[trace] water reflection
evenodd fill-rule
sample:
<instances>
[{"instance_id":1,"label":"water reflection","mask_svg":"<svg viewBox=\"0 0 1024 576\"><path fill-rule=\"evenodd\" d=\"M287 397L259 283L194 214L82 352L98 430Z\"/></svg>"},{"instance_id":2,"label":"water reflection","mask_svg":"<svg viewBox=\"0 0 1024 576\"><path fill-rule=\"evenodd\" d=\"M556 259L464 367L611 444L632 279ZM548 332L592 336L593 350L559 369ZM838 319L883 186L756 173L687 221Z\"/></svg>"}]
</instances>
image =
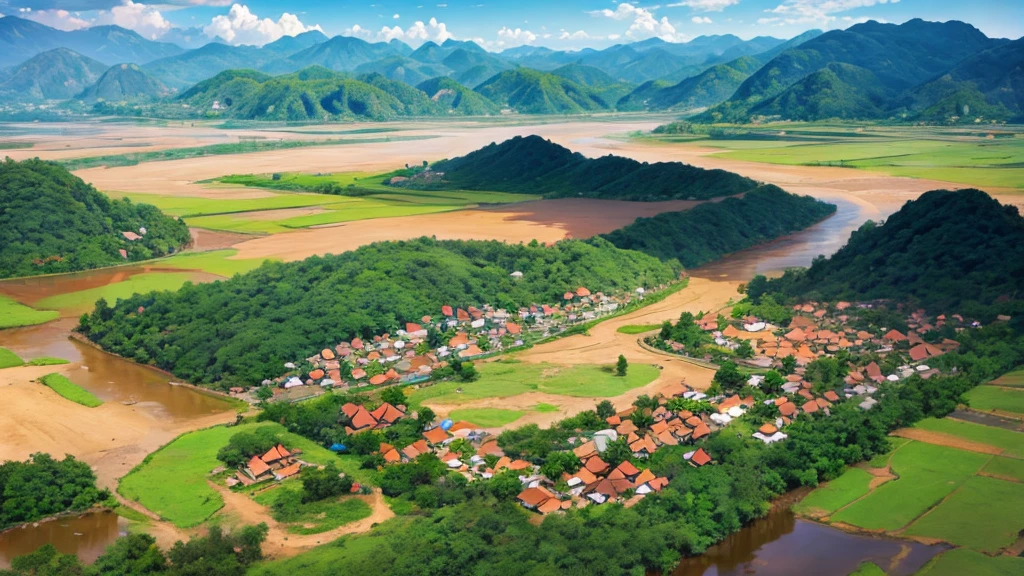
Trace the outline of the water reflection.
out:
<instances>
[{"instance_id":1,"label":"water reflection","mask_svg":"<svg viewBox=\"0 0 1024 576\"><path fill-rule=\"evenodd\" d=\"M15 528L0 534L0 568L9 568L11 560L15 557L30 553L46 544L53 544L60 552L68 554L77 554L83 561L91 563L124 531L126 522L111 511L91 513L76 517L59 518L51 521L37 523Z\"/></svg>"}]
</instances>

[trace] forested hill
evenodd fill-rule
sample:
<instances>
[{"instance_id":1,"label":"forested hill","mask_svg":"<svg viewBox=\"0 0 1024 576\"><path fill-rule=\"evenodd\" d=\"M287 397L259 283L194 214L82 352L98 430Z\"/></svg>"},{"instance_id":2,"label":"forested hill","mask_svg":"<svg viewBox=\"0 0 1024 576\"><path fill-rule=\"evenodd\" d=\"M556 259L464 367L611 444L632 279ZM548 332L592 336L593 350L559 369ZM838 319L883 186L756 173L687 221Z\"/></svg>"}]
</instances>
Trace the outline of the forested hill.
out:
<instances>
[{"instance_id":1,"label":"forested hill","mask_svg":"<svg viewBox=\"0 0 1024 576\"><path fill-rule=\"evenodd\" d=\"M444 173L444 180L454 188L540 194L550 197L580 197L644 201L656 201L674 199L705 199L733 195L754 189L757 185L753 180L722 170L708 170L676 162L650 164L611 155L592 160L538 136L516 137L499 144L491 144L462 157L435 163L433 170Z\"/></svg>"},{"instance_id":2,"label":"forested hill","mask_svg":"<svg viewBox=\"0 0 1024 576\"><path fill-rule=\"evenodd\" d=\"M189 232L184 222L166 216L153 206L132 203L126 199L112 200L56 164L37 160L15 162L9 159L0 164L0 278L78 271L123 263L119 250L126 250L128 262L166 255L191 241ZM123 232L140 237L133 240L126 238Z\"/></svg>"},{"instance_id":3,"label":"forested hill","mask_svg":"<svg viewBox=\"0 0 1024 576\"><path fill-rule=\"evenodd\" d=\"M790 194L775 186L767 185L738 198L728 198L720 202L702 204L688 211L665 213L649 218L641 218L631 225L602 236L620 248L640 251L664 260L678 259L685 267L695 267L709 262L729 253L744 249L804 229L833 214L837 207L808 197Z\"/></svg>"},{"instance_id":4,"label":"forested hill","mask_svg":"<svg viewBox=\"0 0 1024 576\"><path fill-rule=\"evenodd\" d=\"M817 260L807 271L788 272L780 279L769 281L769 290L802 299L871 299L882 298L917 301L926 308L950 312L959 311L985 318L977 309L1001 302L1019 309L1024 285L1024 220L1016 207L1004 206L983 192L976 190L932 191L906 204L881 225L869 222L852 234L848 243L830 258Z\"/></svg>"},{"instance_id":5,"label":"forested hill","mask_svg":"<svg viewBox=\"0 0 1024 576\"><path fill-rule=\"evenodd\" d=\"M440 312L442 305L467 307L487 304L512 309L533 303L557 302L569 287L585 286L594 291L616 292L665 283L678 277L678 268L637 252L620 250L603 240L566 240L551 246L506 244L494 241L438 241L425 238L411 241L377 243L335 256L313 257L297 263L265 263L261 268L226 281L182 287L178 292L156 292L119 301L113 310L101 302L80 329L103 349L170 371L185 380L222 386L256 383L279 374L283 363L356 336L369 337ZM516 270L524 274L518 281L509 275Z\"/></svg>"}]
</instances>

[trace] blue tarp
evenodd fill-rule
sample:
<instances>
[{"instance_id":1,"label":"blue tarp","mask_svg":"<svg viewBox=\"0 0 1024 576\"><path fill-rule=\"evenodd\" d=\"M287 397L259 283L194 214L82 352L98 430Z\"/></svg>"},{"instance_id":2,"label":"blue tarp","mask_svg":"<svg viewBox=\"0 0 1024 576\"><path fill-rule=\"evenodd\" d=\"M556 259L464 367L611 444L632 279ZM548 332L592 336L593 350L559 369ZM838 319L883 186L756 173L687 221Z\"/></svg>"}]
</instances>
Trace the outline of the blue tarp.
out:
<instances>
[{"instance_id":1,"label":"blue tarp","mask_svg":"<svg viewBox=\"0 0 1024 576\"><path fill-rule=\"evenodd\" d=\"M440 425L441 429L446 431L453 425L453 421L450 419L445 419Z\"/></svg>"},{"instance_id":2,"label":"blue tarp","mask_svg":"<svg viewBox=\"0 0 1024 576\"><path fill-rule=\"evenodd\" d=\"M338 443L334 443L330 448L331 451L336 452L342 452L347 451L347 447L345 445Z\"/></svg>"}]
</instances>

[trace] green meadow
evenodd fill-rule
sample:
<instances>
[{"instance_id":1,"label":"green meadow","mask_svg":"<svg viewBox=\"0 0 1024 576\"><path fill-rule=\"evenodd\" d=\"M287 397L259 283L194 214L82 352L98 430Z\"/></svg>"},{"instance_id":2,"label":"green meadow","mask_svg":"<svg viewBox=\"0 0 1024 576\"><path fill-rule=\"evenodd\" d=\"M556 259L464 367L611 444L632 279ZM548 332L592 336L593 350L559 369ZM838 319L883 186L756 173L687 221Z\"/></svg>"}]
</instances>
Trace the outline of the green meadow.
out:
<instances>
[{"instance_id":1,"label":"green meadow","mask_svg":"<svg viewBox=\"0 0 1024 576\"><path fill-rule=\"evenodd\" d=\"M5 348L0 347L0 369L14 367L18 367L23 365L22 359L15 353Z\"/></svg>"},{"instance_id":2,"label":"green meadow","mask_svg":"<svg viewBox=\"0 0 1024 576\"><path fill-rule=\"evenodd\" d=\"M867 495L832 515L830 520L873 530L893 531L902 528L933 506L978 472L991 457L986 455L918 442L912 442L896 451L890 460L892 472L899 477L880 486Z\"/></svg>"},{"instance_id":3,"label":"green meadow","mask_svg":"<svg viewBox=\"0 0 1024 576\"><path fill-rule=\"evenodd\" d=\"M905 534L940 539L953 544L992 554L1015 542L1020 531L1024 526L1024 484L982 476L976 476L970 478L956 491L935 508L905 529Z\"/></svg>"},{"instance_id":4,"label":"green meadow","mask_svg":"<svg viewBox=\"0 0 1024 576\"><path fill-rule=\"evenodd\" d=\"M1004 388L993 385L982 385L970 390L966 395L971 408L984 411L999 410L1024 415L1024 388Z\"/></svg>"},{"instance_id":5,"label":"green meadow","mask_svg":"<svg viewBox=\"0 0 1024 576\"><path fill-rule=\"evenodd\" d=\"M84 312L92 309L96 301L103 297L111 306L119 299L125 299L137 293L146 293L154 291L175 291L192 278L192 273L145 273L132 276L124 281L94 288L52 296L44 299L36 304L41 307L57 309L69 313Z\"/></svg>"},{"instance_id":6,"label":"green meadow","mask_svg":"<svg viewBox=\"0 0 1024 576\"><path fill-rule=\"evenodd\" d=\"M983 468L982 473L1006 479L1015 479L1020 482L1024 483L1024 460L996 456Z\"/></svg>"},{"instance_id":7,"label":"green meadow","mask_svg":"<svg viewBox=\"0 0 1024 576\"><path fill-rule=\"evenodd\" d=\"M950 434L975 442L986 444L1004 449L1003 456L1017 458L1024 458L1024 433L947 418L940 419L928 418L917 423L915 427L928 430Z\"/></svg>"},{"instance_id":8,"label":"green meadow","mask_svg":"<svg viewBox=\"0 0 1024 576\"><path fill-rule=\"evenodd\" d=\"M218 492L208 485L207 478L212 470L222 465L216 458L217 451L237 432L264 427L272 427L278 430L278 437L287 448L301 448L303 460L316 464L336 463L340 469L362 481L370 472L359 470L359 462L342 458L307 439L287 431L277 423L259 423L232 427L218 426L185 434L146 457L143 462L121 479L118 490L121 495L140 504L179 527L185 528L197 526L205 521L223 507L224 503Z\"/></svg>"},{"instance_id":9,"label":"green meadow","mask_svg":"<svg viewBox=\"0 0 1024 576\"><path fill-rule=\"evenodd\" d=\"M869 472L859 468L849 468L843 475L820 486L793 507L793 510L799 514L811 516L827 516L868 493L870 483L873 477Z\"/></svg>"},{"instance_id":10,"label":"green meadow","mask_svg":"<svg viewBox=\"0 0 1024 576\"><path fill-rule=\"evenodd\" d=\"M258 259L230 259L239 252L233 248L215 251L178 254L159 261L160 268L174 268L184 270L197 270L229 278L237 274L243 274L259 267L265 261Z\"/></svg>"},{"instance_id":11,"label":"green meadow","mask_svg":"<svg viewBox=\"0 0 1024 576\"><path fill-rule=\"evenodd\" d=\"M1024 557L1000 556L993 557L968 549L958 548L943 553L932 560L921 569L915 576L1016 576L1024 573Z\"/></svg>"},{"instance_id":12,"label":"green meadow","mask_svg":"<svg viewBox=\"0 0 1024 576\"><path fill-rule=\"evenodd\" d=\"M506 425L517 420L525 414L526 411L494 408L479 408L477 409L461 409L452 411L449 415L450 418L456 421L464 420L481 427L488 428L494 428Z\"/></svg>"},{"instance_id":13,"label":"green meadow","mask_svg":"<svg viewBox=\"0 0 1024 576\"><path fill-rule=\"evenodd\" d=\"M39 310L22 304L8 297L0 295L0 329L35 325L44 323L55 319L59 316L59 312L52 310Z\"/></svg>"},{"instance_id":14,"label":"green meadow","mask_svg":"<svg viewBox=\"0 0 1024 576\"><path fill-rule=\"evenodd\" d=\"M275 503L281 498L296 499L290 493L301 492L301 479L291 479L277 486L258 493L254 498L256 502L269 508L274 519L286 525L287 531L294 534L306 535L323 533L370 516L373 511L365 501L352 497L342 497L322 501L275 507Z\"/></svg>"},{"instance_id":15,"label":"green meadow","mask_svg":"<svg viewBox=\"0 0 1024 576\"><path fill-rule=\"evenodd\" d=\"M1003 375L991 383L995 385L1010 387L1024 387L1024 369L1019 369Z\"/></svg>"},{"instance_id":16,"label":"green meadow","mask_svg":"<svg viewBox=\"0 0 1024 576\"><path fill-rule=\"evenodd\" d=\"M412 405L417 406L427 401L438 404L456 404L484 398L505 398L529 392L537 392L576 397L613 397L652 382L658 375L658 369L653 366L642 364L631 365L625 377L617 377L611 367L593 365L563 366L544 363L537 364L516 362L494 362L478 365L480 379L471 383L445 382L414 391L409 398Z\"/></svg>"},{"instance_id":17,"label":"green meadow","mask_svg":"<svg viewBox=\"0 0 1024 576\"><path fill-rule=\"evenodd\" d=\"M61 396L69 400L90 408L97 407L103 404L101 400L88 391L75 384L63 375L54 373L40 377L40 382L53 390Z\"/></svg>"},{"instance_id":18,"label":"green meadow","mask_svg":"<svg viewBox=\"0 0 1024 576\"><path fill-rule=\"evenodd\" d=\"M643 325L628 325L620 326L616 331L620 333L631 335L637 335L656 330L661 328L661 324L647 324Z\"/></svg>"}]
</instances>

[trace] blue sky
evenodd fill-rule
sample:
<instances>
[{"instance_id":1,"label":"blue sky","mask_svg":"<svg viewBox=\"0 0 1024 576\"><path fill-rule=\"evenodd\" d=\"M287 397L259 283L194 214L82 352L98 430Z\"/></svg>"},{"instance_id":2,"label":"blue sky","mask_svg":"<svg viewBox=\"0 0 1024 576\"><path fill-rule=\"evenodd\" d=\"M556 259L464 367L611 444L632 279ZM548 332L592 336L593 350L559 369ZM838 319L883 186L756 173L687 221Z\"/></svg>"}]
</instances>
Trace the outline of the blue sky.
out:
<instances>
[{"instance_id":1,"label":"blue sky","mask_svg":"<svg viewBox=\"0 0 1024 576\"><path fill-rule=\"evenodd\" d=\"M149 3L126 0L0 0L0 14L24 17L66 30L101 24L116 24L132 29L149 38L167 40L183 34L203 40L215 37L233 44L260 44L317 27L330 36L341 34L358 36L368 40L401 39L415 47L427 40L473 39L492 51L527 44L563 49L597 48L656 36L681 43L701 34L734 34L743 38L764 35L789 38L811 28L830 29L843 28L868 19L898 23L917 17L942 21L953 19L969 22L990 36L1017 38L1024 36L1024 0L719 0L664 0L660 3L587 0L291 0L287 2L264 0L165 0Z\"/></svg>"}]
</instances>

